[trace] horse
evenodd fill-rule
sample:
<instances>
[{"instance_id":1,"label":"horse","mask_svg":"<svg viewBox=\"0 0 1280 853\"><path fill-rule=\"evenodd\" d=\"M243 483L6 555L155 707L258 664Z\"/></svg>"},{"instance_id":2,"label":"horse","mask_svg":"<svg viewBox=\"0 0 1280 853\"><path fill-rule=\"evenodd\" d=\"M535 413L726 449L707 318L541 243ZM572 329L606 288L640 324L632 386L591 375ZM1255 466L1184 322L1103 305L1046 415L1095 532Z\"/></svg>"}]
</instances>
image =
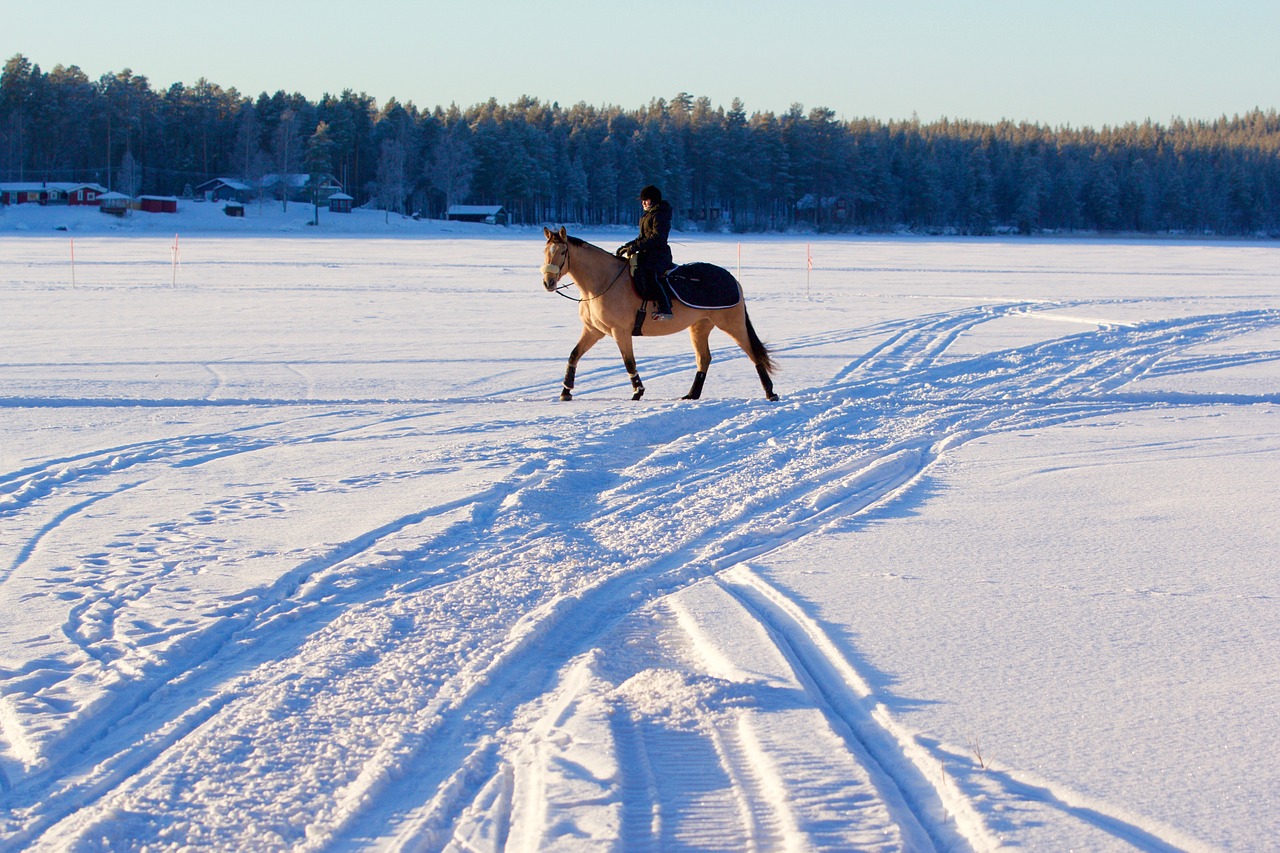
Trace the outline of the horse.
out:
<instances>
[{"instance_id":1,"label":"horse","mask_svg":"<svg viewBox=\"0 0 1280 853\"><path fill-rule=\"evenodd\" d=\"M571 401L577 365L582 356L606 335L614 337L631 381L634 401L642 398L645 389L637 371L632 340L643 317L642 302L633 285L629 262L588 242L568 235L563 227L556 232L544 227L546 241L542 271L545 290L557 293L567 287L559 282L567 274L583 294L578 303L583 332L568 357L560 400ZM691 307L677 299L672 301L673 315L668 321L646 320L643 326L643 335L666 335L688 328L696 356L696 374L685 400L699 400L711 360L709 336L714 327L723 330L741 347L756 368L767 400L778 401L771 377L777 368L768 349L758 336L748 316L740 285L726 270L719 269L737 285L739 300L733 307L709 309Z\"/></svg>"}]
</instances>

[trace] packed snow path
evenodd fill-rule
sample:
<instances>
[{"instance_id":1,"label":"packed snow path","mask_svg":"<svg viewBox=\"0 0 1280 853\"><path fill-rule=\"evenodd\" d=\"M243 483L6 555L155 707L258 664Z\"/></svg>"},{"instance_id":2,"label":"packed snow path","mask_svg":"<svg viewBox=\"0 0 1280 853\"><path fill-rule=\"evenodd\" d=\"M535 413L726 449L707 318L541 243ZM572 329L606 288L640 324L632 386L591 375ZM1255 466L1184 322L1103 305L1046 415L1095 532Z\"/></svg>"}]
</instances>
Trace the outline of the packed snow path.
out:
<instances>
[{"instance_id":1,"label":"packed snow path","mask_svg":"<svg viewBox=\"0 0 1280 853\"><path fill-rule=\"evenodd\" d=\"M74 406L105 422L100 445L82 435L61 453L0 473L0 584L23 612L7 630L32 652L26 664L1 670L0 847L46 849L596 849L993 850L1014 820L1066 822L1090 843L1152 850L1201 848L1200 841L1164 823L985 762L978 751L910 730L871 685L851 638L821 625L807 603L771 583L756 567L774 552L892 515L944 455L976 439L1136 411L1280 403L1276 393L1221 395L1146 390L1143 382L1278 358L1273 350L1224 355L1234 342L1280 330L1280 311L1251 307L1149 321L1070 320L1107 311L1106 303L993 301L809 334L772 335L765 310L756 319L783 365L817 351L849 353L827 382L801 388L780 379L781 403L716 396L716 382L750 366L722 350L702 402L625 401L625 375L611 357L583 365L577 402L551 403L570 334L538 365L469 395L400 401L233 395L222 376L203 400L122 395L144 424L125 428L100 398L9 397L8 412ZM1072 322L1059 337L977 353L956 351L973 330L1044 311ZM693 361L687 350L647 356L640 346L642 373L686 379Z\"/></svg>"}]
</instances>

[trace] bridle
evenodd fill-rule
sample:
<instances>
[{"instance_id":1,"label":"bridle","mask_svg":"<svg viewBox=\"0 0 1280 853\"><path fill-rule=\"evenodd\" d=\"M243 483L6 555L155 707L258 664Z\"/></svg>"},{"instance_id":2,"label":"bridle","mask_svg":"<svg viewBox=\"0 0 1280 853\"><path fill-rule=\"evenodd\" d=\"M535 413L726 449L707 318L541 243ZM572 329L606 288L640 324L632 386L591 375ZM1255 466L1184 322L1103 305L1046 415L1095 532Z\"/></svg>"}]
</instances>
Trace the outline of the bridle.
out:
<instances>
[{"instance_id":1,"label":"bridle","mask_svg":"<svg viewBox=\"0 0 1280 853\"><path fill-rule=\"evenodd\" d=\"M564 292L566 288L577 285L576 281L556 285L553 290L556 294L576 302L590 301L601 298L614 286L621 277L622 273L629 268L629 264L624 262L615 277L605 289L595 296L575 297ZM569 242L550 241L548 242L563 246L565 254L563 264L544 263L541 270L544 275L550 273L560 278L569 273L570 255L570 246Z\"/></svg>"},{"instance_id":2,"label":"bridle","mask_svg":"<svg viewBox=\"0 0 1280 853\"><path fill-rule=\"evenodd\" d=\"M568 271L570 261L569 246L567 242L562 243L558 241L548 241L549 245L560 245L564 247L564 260L563 264L559 265L548 262L543 264L541 271L544 275L550 274L555 275L558 279L563 277ZM554 291L563 295L562 291L566 288L576 283L572 281L566 284L558 284L554 289Z\"/></svg>"}]
</instances>

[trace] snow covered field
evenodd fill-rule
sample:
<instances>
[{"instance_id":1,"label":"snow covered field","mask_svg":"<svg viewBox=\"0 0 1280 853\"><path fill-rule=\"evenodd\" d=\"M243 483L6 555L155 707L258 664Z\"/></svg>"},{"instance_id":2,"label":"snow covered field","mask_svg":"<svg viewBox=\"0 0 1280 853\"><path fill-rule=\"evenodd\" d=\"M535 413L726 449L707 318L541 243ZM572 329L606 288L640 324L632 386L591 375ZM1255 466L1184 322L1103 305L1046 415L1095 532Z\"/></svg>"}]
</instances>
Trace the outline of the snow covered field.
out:
<instances>
[{"instance_id":1,"label":"snow covered field","mask_svg":"<svg viewBox=\"0 0 1280 853\"><path fill-rule=\"evenodd\" d=\"M120 223L76 210L0 212L0 849L651 850L1273 849L1280 834L1280 574L1280 248L1271 244L814 238L810 278L804 237L743 237L740 268L753 321L779 361L779 403L766 403L747 359L719 332L703 400L680 402L695 369L686 334L636 344L647 396L636 404L615 347L605 340L582 361L573 403L556 402L565 359L579 332L575 305L541 290L541 231L383 221L381 213L323 218L318 229L259 209L234 221L206 210ZM677 235L675 257L739 267L739 238ZM611 250L630 235L575 232Z\"/></svg>"}]
</instances>

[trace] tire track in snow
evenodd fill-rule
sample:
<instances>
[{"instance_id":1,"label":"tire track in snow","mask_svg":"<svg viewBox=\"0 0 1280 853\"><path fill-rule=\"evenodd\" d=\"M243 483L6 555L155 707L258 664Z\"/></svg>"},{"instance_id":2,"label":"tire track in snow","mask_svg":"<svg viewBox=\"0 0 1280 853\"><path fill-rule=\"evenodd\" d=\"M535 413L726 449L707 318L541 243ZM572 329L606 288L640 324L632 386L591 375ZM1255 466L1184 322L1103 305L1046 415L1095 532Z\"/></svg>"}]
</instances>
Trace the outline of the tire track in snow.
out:
<instances>
[{"instance_id":1,"label":"tire track in snow","mask_svg":"<svg viewBox=\"0 0 1280 853\"><path fill-rule=\"evenodd\" d=\"M592 639L630 611L617 609L617 604L648 600L685 585L741 557L763 553L776 547L776 537L782 530L777 526L765 524L763 533L747 536L736 534L725 537L716 556L696 553L701 546L667 556L650 570L615 575L596 588L575 595L573 613L556 612L550 623L544 618L535 639L542 640L555 635L557 647L578 648L591 645ZM546 669L545 648L520 646L515 657L500 662L500 669L491 670L484 688L469 696L463 708L490 707L495 702L509 709L521 690L518 684L497 677L503 671L528 672ZM412 762L425 771L419 782L427 792L444 783L433 768L456 766L457 758L433 753L430 744L423 742L427 752L416 756ZM887 478L873 470L862 478L866 483L899 486L915 472L905 474L900 461L889 464L893 474ZM449 825L447 810L442 815L414 816L413 824L431 827L430 837L439 841ZM751 422L757 415L739 412L710 433L718 435L751 429L741 422ZM642 499L626 502L615 515L629 517L659 510L646 506ZM811 512L811 529L821 523L821 514L833 504L829 496L824 496L817 509ZM437 740L451 745L463 738L456 727L442 730ZM721 486L713 499L718 503L723 492L741 493L739 485ZM793 517L784 522L794 531L801 525ZM735 516L726 522L732 529L744 521ZM368 822L381 826L385 819L381 816ZM612 514L602 519L605 526L611 525ZM645 459L639 464L652 467L653 459ZM866 498L866 504L874 503L879 496ZM446 805L436 801L433 809ZM666 482L660 474L656 481Z\"/></svg>"},{"instance_id":2,"label":"tire track in snow","mask_svg":"<svg viewBox=\"0 0 1280 853\"><path fill-rule=\"evenodd\" d=\"M980 306L960 311L930 315L904 324L885 341L835 375L835 382L839 383L851 376L875 371L882 377L890 373L907 373L920 366L934 362L963 334L984 323L1005 315L1025 312L1027 303L1014 303L997 306Z\"/></svg>"},{"instance_id":3,"label":"tire track in snow","mask_svg":"<svg viewBox=\"0 0 1280 853\"><path fill-rule=\"evenodd\" d=\"M735 404L636 410L602 419L608 428L584 445L554 447L562 468L510 491L471 553L475 570L453 582L381 601L396 616L373 633L375 610L339 593L343 614L299 645L285 643L272 663L250 680L222 684L225 703L200 726L175 737L126 778L111 779L84 817L67 823L63 841L107 830L129 802L187 822L203 808L159 782L202 768L212 800L262 810L264 802L245 803L232 784L245 768L233 761L222 771L214 759L238 732L280 738L290 767L316 767L322 796L275 775L255 780L270 785L272 809L310 802L315 816L306 834L310 847L361 847L385 826L400 828L403 847L446 840L475 803L486 798L495 825L507 826L501 791L506 765L499 747L519 708L543 695L561 667L585 652L637 608L830 523L848 524L912 488L938 454L976 436L1156 404L1108 400L1106 388L1120 388L1146 356L1136 337L1085 335L983 357L943 362L946 347L974 317L964 311L952 331L933 317L919 335L901 335L900 363L869 362L830 387L775 407ZM431 683L398 685L400 699L360 711L384 714L386 728L342 742L349 753L341 762L314 753L324 741L295 737L252 706L276 692L294 690L273 706L320 731L328 695L380 698L359 692L343 693L341 683L380 678L386 670ZM1274 315L1229 315L1155 329L1153 345L1169 351L1276 324ZM356 672L349 658L327 654L366 634L377 640ZM244 825L205 826L211 844L234 844ZM697 453L710 472L688 481L686 460ZM1070 382L1054 384L1057 372L1084 367ZM741 755L748 747L725 741L724 755ZM329 776L325 769L358 769Z\"/></svg>"},{"instance_id":4,"label":"tire track in snow","mask_svg":"<svg viewBox=\"0 0 1280 853\"><path fill-rule=\"evenodd\" d=\"M941 767L913 736L892 718L883 704L877 702L869 684L852 668L831 641L794 601L762 580L744 563L716 576L721 585L760 622L768 627L780 650L793 665L815 703L853 742L856 753L869 755L881 779L879 785L884 795L903 815L903 821L916 821L937 849L948 850L964 845L976 850L991 850L1000 846L972 804L949 784Z\"/></svg>"},{"instance_id":5,"label":"tire track in snow","mask_svg":"<svg viewBox=\"0 0 1280 853\"><path fill-rule=\"evenodd\" d=\"M350 609L379 599L456 582L470 570L468 554L477 547L462 531L472 529L469 519L462 518L396 558L399 564L410 567L429 557L447 556L448 564L428 575L395 570L383 559L369 571L358 568L363 555L422 524L464 511L473 519L489 517L507 496L512 486L504 481L485 490L405 516L339 544L297 566L269 586L246 595L198 638L200 650L179 656L187 668L172 670L163 667L113 689L115 710L99 710L82 728L70 730L61 746L69 761L46 767L13 785L11 806L15 812L40 807L40 814L18 838L38 838L54 821L83 810L148 767L150 763L253 688L253 667L293 655L319 626L338 620ZM537 460L527 461L515 479L542 478ZM93 601L74 610L102 604Z\"/></svg>"},{"instance_id":6,"label":"tire track in snow","mask_svg":"<svg viewBox=\"0 0 1280 853\"><path fill-rule=\"evenodd\" d=\"M701 728L709 730L713 740L734 742L736 749L722 763L743 768L732 775L753 780L743 787L750 813L773 817L774 836L761 849L926 849L929 843L915 816L903 806L900 796L884 780L864 748L847 749L848 744L821 714L821 710L768 629L750 619L747 610L727 593L721 584L705 580L662 600L663 607L674 614L685 648L675 655L695 661L692 668L714 680L729 700L718 713L700 715Z\"/></svg>"},{"instance_id":7,"label":"tire track in snow","mask_svg":"<svg viewBox=\"0 0 1280 853\"><path fill-rule=\"evenodd\" d=\"M176 657L183 667L159 665L114 684L109 707L98 707L94 714L72 725L59 738L60 750L69 760L44 765L5 784L12 792L15 811L38 802L47 813L70 812L92 801L104 789L136 772L153 755L209 718L225 701L195 701L190 714L179 708L174 719L165 715L176 709L167 701L158 709L146 705L155 696L185 691L199 695L221 681L234 680L254 654L287 655L290 647L301 643L317 622L335 618L346 606L399 584L408 590L450 581L448 576L418 576L406 579L401 571L354 577L345 567L374 547L426 521L473 507L471 515L482 518L492 514L508 492L501 483L485 492L431 507L374 529L301 563L267 587L245 593L222 609L217 621L185 644L190 647ZM93 660L107 662L120 656L98 649L104 638L108 641L113 613L129 600L144 594L158 576L130 571L138 589L108 583L100 594L72 607L64 632ZM370 423L363 421L277 442L256 439L242 446L209 448L200 442L195 458L186 453L187 442L177 442L178 450L166 459L170 467L182 467L278 446L321 440L368 429ZM127 747L102 737L115 729L139 731L130 718L139 712L155 735L120 736ZM429 539L418 554L407 552L396 557L401 564L412 564L424 553L434 553ZM95 770L73 784L58 779L76 775L75 766L96 765ZM164 441L138 460L152 462L175 442ZM25 675L7 679L5 694L21 693ZM518 480L531 473L540 478L537 460L524 460L525 473L516 472ZM377 423L386 424L403 418L379 416ZM87 477L97 478L102 471L90 465ZM96 629L82 628L90 612ZM344 597L335 606L328 602L337 591ZM448 529L441 534L447 543L451 535Z\"/></svg>"},{"instance_id":8,"label":"tire track in snow","mask_svg":"<svg viewBox=\"0 0 1280 853\"><path fill-rule=\"evenodd\" d=\"M1046 412L1042 409L1035 410L1031 415L1024 414L1010 418L1003 424L1003 428L1008 429L1021 428L1023 424L1033 421L1058 420L1092 416L1106 410L1106 406L1089 408L1076 405L1069 408L1065 411ZM953 429L963 425L957 420L950 424ZM659 483L663 482L661 475L657 479ZM953 436L959 433L953 431ZM670 487L670 482L665 484ZM966 425L964 429L970 429Z\"/></svg>"},{"instance_id":9,"label":"tire track in snow","mask_svg":"<svg viewBox=\"0 0 1280 853\"><path fill-rule=\"evenodd\" d=\"M528 652L532 651L535 657L542 654L540 650L532 649L532 642L545 636L545 628L534 625L538 632L534 637L519 641L514 648L517 652ZM448 730L448 725L462 725L466 720L459 718L451 712L450 716L442 721L433 720L431 727L434 730ZM553 615L558 611L565 609L562 604L557 604L556 597L552 596L548 602L550 606L548 613ZM423 762L434 769L436 767L447 767L458 766L459 761L444 762ZM501 696L507 694L507 688L503 686L490 691ZM519 666L509 666L506 670L516 674L523 668ZM604 595L604 601L617 600L620 596L614 595ZM429 654L434 650L435 644L427 641L428 648L424 651ZM532 569L536 573L540 573L540 563L536 561ZM543 613L542 618L535 618L532 622L546 621L547 613ZM486 673L486 684L495 678L493 674ZM474 699L474 696L463 695L463 699ZM463 706L463 717L469 716ZM494 561L505 562L509 557ZM399 750L393 748L390 752L394 753ZM453 738L442 738L447 742ZM414 656L424 652L415 652ZM381 774L374 774L375 778ZM623 601L627 596L622 596ZM407 748L412 748L412 743ZM637 428L643 430L643 426Z\"/></svg>"},{"instance_id":10,"label":"tire track in snow","mask_svg":"<svg viewBox=\"0 0 1280 853\"><path fill-rule=\"evenodd\" d=\"M310 421L336 419L363 414L360 410L326 410L291 418L277 417L215 433L179 435L129 443L46 460L11 472L0 473L0 517L16 512L67 487L80 487L89 482L143 465L154 463L176 467L192 467L217 459L271 447L327 440L386 421L387 416L370 409L362 412L369 420L353 424L343 423L316 431L305 430L300 434L288 432L276 437L269 435L270 430L285 430L296 425L308 426ZM267 405L302 405L313 407L324 404L292 401L270 401ZM168 405L183 407L187 401L175 401ZM236 402L247 408L254 408L251 402Z\"/></svg>"},{"instance_id":11,"label":"tire track in snow","mask_svg":"<svg viewBox=\"0 0 1280 853\"><path fill-rule=\"evenodd\" d=\"M1027 406L1001 417L984 416L977 418L977 424L967 422L965 417L956 417L947 425L950 430L935 445L940 451L976 436L1001 431L1065 422L1136 407L1130 402L1122 401L1115 406L1105 400L1097 400L1092 405L1079 402L1056 403L1052 402ZM1262 314L1248 319L1238 328L1231 328L1232 322L1223 323L1219 317L1184 324L1184 329L1192 331L1191 340L1177 346L1192 345L1274 324L1274 314ZM1133 374L1133 367L1142 357L1142 352L1132 352L1130 359L1093 358L1089 362L1091 376L1108 378L1116 386L1123 384L1120 380ZM970 382L969 392L985 400L991 394L982 381ZM1072 349L1059 342L1046 348L1047 352L1070 353ZM1090 396L1097 394L1098 383L1083 389ZM1001 384L1005 382L998 369L992 381ZM1165 343L1168 347L1171 341L1166 335ZM1216 334L1199 334L1212 330Z\"/></svg>"}]
</instances>

